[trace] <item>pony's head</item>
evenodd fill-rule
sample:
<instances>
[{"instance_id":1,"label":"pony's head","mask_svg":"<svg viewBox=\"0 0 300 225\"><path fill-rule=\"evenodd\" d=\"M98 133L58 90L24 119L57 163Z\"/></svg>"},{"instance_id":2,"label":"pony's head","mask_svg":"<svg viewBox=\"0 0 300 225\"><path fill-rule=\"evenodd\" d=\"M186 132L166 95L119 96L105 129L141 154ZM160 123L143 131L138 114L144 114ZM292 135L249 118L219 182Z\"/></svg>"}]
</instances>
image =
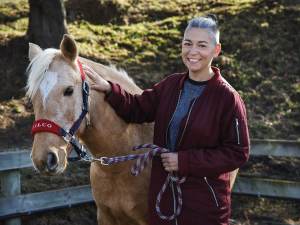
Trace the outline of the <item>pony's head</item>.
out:
<instances>
[{"instance_id":1,"label":"pony's head","mask_svg":"<svg viewBox=\"0 0 300 225\"><path fill-rule=\"evenodd\" d=\"M60 46L60 50L52 49L47 49L43 51L40 47L34 44L30 44L29 53L29 57L31 61L27 69L28 79L26 88L28 97L31 99L33 106L36 120L45 119L51 121L66 130L71 128L74 123L81 115L83 102L82 93L82 83L80 70L77 64L78 50L75 41L65 34ZM34 134L34 141L31 156L34 167L43 175L53 176L63 173L67 164L67 159L73 149L65 142L61 136L50 132L39 132ZM75 135L77 139L85 131L85 123L82 123ZM39 126L48 126L45 122Z\"/></svg>"}]
</instances>

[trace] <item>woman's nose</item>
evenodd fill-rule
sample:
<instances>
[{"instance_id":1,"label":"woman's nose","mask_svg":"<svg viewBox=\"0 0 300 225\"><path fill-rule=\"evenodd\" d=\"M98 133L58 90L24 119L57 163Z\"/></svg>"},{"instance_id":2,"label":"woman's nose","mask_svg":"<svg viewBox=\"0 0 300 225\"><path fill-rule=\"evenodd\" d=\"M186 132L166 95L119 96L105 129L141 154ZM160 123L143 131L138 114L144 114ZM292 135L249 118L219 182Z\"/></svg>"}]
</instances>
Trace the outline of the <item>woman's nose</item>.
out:
<instances>
[{"instance_id":1,"label":"woman's nose","mask_svg":"<svg viewBox=\"0 0 300 225\"><path fill-rule=\"evenodd\" d=\"M197 47L192 46L192 47L189 52L191 54L197 54L198 52L196 48Z\"/></svg>"}]
</instances>

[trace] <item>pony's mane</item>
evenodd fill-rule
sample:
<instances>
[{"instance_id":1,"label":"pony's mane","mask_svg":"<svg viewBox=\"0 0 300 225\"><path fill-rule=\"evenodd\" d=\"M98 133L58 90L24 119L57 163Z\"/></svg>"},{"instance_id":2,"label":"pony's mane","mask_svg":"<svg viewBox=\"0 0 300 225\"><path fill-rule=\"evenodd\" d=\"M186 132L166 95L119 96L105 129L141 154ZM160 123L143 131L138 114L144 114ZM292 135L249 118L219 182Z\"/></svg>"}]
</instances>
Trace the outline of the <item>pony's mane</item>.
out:
<instances>
[{"instance_id":1,"label":"pony's mane","mask_svg":"<svg viewBox=\"0 0 300 225\"><path fill-rule=\"evenodd\" d=\"M107 66L110 70L110 74L106 73L108 79L112 81L113 82L120 84L126 91L132 94L141 94L142 92L142 91L135 83L132 77L129 76L125 70L121 68L117 68L114 64L111 63Z\"/></svg>"},{"instance_id":2,"label":"pony's mane","mask_svg":"<svg viewBox=\"0 0 300 225\"><path fill-rule=\"evenodd\" d=\"M112 71L117 73L117 74L121 76L120 78L123 80L124 79L129 81L130 82L135 83L132 77L130 77L126 71L122 68L116 68L118 67L114 64L110 62L109 61L108 69L109 67Z\"/></svg>"},{"instance_id":3,"label":"pony's mane","mask_svg":"<svg viewBox=\"0 0 300 225\"><path fill-rule=\"evenodd\" d=\"M91 67L103 78L105 79L121 85L124 89L130 93L135 94L140 94L142 91L135 83L132 77L130 77L126 71L122 68L118 67L114 64L108 61L108 65L105 65L97 63L85 58L79 57L79 60Z\"/></svg>"},{"instance_id":4,"label":"pony's mane","mask_svg":"<svg viewBox=\"0 0 300 225\"><path fill-rule=\"evenodd\" d=\"M27 95L30 99L31 98L35 95L45 75L48 71L50 65L54 58L60 51L60 50L50 48L45 50L40 53L35 57L32 60L27 68L26 72L28 76L27 84L25 88L23 89L27 90Z\"/></svg>"}]
</instances>

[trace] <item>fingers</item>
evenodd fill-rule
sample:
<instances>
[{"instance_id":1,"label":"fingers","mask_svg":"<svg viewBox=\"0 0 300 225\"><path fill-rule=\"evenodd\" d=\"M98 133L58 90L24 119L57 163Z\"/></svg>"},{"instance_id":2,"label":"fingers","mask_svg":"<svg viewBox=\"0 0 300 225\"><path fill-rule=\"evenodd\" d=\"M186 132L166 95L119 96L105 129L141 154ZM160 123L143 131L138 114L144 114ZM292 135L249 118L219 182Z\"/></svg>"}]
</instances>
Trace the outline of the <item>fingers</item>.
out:
<instances>
[{"instance_id":1,"label":"fingers","mask_svg":"<svg viewBox=\"0 0 300 225\"><path fill-rule=\"evenodd\" d=\"M97 74L92 68L85 64L82 65L82 66L84 70L91 72L95 74Z\"/></svg>"},{"instance_id":2,"label":"fingers","mask_svg":"<svg viewBox=\"0 0 300 225\"><path fill-rule=\"evenodd\" d=\"M82 66L86 75L91 79L92 79L92 81L96 83L99 79L99 75L90 67L84 64L83 66Z\"/></svg>"},{"instance_id":3,"label":"fingers","mask_svg":"<svg viewBox=\"0 0 300 225\"><path fill-rule=\"evenodd\" d=\"M94 84L96 85L90 85L90 89L93 90L97 90L101 89L101 86L99 85Z\"/></svg>"},{"instance_id":4,"label":"fingers","mask_svg":"<svg viewBox=\"0 0 300 225\"><path fill-rule=\"evenodd\" d=\"M84 64L83 67L85 74L95 83L90 85L90 89L92 90L101 91L99 92L105 91L106 93L106 91L110 92L112 88L110 84L96 73L92 68Z\"/></svg>"},{"instance_id":5,"label":"fingers","mask_svg":"<svg viewBox=\"0 0 300 225\"><path fill-rule=\"evenodd\" d=\"M101 77L90 67L86 65L82 65L83 68L86 75L95 83L96 83L96 84L101 82Z\"/></svg>"},{"instance_id":6,"label":"fingers","mask_svg":"<svg viewBox=\"0 0 300 225\"><path fill-rule=\"evenodd\" d=\"M163 164L163 165L165 168L165 170L170 172L172 171L176 171L180 170L178 168L178 153L162 153L161 156Z\"/></svg>"}]
</instances>

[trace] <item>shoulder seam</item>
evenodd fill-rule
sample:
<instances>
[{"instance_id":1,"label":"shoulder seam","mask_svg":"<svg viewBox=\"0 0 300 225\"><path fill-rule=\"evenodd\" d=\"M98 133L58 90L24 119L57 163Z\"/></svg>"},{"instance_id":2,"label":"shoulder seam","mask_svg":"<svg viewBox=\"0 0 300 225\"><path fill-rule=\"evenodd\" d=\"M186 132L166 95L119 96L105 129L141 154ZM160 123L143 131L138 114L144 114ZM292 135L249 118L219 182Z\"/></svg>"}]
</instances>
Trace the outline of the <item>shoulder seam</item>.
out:
<instances>
[{"instance_id":1,"label":"shoulder seam","mask_svg":"<svg viewBox=\"0 0 300 225\"><path fill-rule=\"evenodd\" d=\"M223 77L221 81L223 83L235 92L237 92L238 93L235 88L232 87L232 85L230 85Z\"/></svg>"}]
</instances>

